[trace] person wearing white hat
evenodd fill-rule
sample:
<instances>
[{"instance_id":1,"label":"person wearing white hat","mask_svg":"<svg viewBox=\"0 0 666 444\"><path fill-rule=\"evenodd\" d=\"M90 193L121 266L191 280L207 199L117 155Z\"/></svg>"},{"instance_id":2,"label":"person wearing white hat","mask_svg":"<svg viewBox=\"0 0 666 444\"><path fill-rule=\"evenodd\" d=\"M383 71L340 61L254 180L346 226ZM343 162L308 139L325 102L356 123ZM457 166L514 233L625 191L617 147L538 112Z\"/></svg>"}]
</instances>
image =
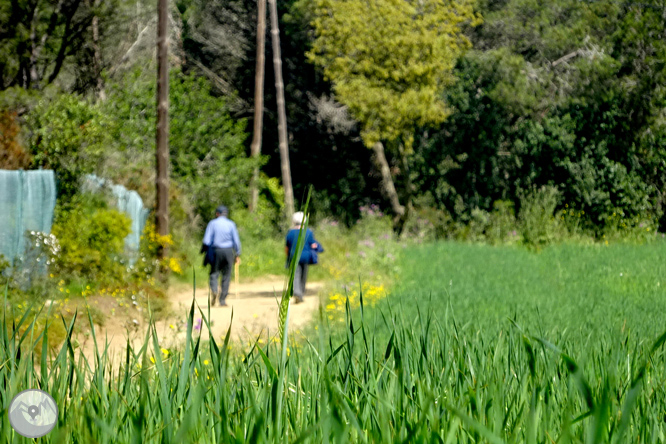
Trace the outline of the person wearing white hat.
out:
<instances>
[{"instance_id":1,"label":"person wearing white hat","mask_svg":"<svg viewBox=\"0 0 666 444\"><path fill-rule=\"evenodd\" d=\"M308 228L304 234L305 238L303 249L299 256L298 262L296 266L293 285L293 293L297 303L302 303L306 289L308 266L316 264L318 260L317 253L324 251L320 243L316 241L312 230ZM288 268L296 255L296 249L299 233L302 225L305 221L305 216L303 212L295 212L292 218L292 227L287 234L286 241L285 251L287 258L286 264Z\"/></svg>"}]
</instances>

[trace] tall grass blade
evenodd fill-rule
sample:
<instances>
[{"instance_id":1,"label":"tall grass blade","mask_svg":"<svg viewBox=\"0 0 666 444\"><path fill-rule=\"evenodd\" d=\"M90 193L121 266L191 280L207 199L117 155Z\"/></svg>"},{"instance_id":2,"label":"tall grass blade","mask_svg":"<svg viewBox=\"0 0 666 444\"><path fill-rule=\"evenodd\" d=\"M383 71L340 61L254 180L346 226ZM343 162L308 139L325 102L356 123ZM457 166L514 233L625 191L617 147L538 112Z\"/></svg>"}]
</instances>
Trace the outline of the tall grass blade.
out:
<instances>
[{"instance_id":1,"label":"tall grass blade","mask_svg":"<svg viewBox=\"0 0 666 444\"><path fill-rule=\"evenodd\" d=\"M286 288L282 295L279 306L279 316L278 314L280 340L284 343L284 337L287 326L287 313L290 300L293 294L293 283L296 269L302 250L303 252L308 223L308 210L312 187L310 187L307 196L303 212L305 216L298 235L296 248L290 264L289 269Z\"/></svg>"}]
</instances>

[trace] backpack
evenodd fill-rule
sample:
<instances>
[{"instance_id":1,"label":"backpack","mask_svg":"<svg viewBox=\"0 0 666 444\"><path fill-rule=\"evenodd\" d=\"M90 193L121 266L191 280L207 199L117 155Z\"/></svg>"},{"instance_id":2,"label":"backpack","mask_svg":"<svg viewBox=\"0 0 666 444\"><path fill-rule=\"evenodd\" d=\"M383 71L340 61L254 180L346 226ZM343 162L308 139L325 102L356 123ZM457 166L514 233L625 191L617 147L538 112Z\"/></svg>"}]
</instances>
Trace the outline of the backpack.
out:
<instances>
[{"instance_id":1,"label":"backpack","mask_svg":"<svg viewBox=\"0 0 666 444\"><path fill-rule=\"evenodd\" d=\"M324 252L323 248L319 242L315 242L317 243L317 248L315 249L311 249L310 253L309 264L314 265L318 264L318 257L317 253Z\"/></svg>"}]
</instances>

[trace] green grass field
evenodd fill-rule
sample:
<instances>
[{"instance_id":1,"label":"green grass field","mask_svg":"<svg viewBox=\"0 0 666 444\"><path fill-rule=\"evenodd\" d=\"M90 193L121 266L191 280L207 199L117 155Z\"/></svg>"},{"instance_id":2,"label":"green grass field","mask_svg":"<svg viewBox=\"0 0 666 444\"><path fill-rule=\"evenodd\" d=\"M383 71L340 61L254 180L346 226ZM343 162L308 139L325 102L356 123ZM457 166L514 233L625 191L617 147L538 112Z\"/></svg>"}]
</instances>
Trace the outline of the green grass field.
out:
<instances>
[{"instance_id":1,"label":"green grass field","mask_svg":"<svg viewBox=\"0 0 666 444\"><path fill-rule=\"evenodd\" d=\"M553 339L559 338L567 328L566 337L593 335L628 330L647 339L666 330L666 243L660 242L643 246L623 245L600 246L561 245L550 247L540 253L533 253L518 247L496 247L447 243L411 250L403 265L404 273L401 286L394 293L404 295L400 299L418 302L423 307L432 295L432 310L443 315L449 302L456 317L461 324L470 323L469 329L481 329L484 334L493 334L509 325L507 318L516 316L517 323L534 334L547 334ZM416 312L408 306L404 308L414 317Z\"/></svg>"},{"instance_id":2,"label":"green grass field","mask_svg":"<svg viewBox=\"0 0 666 444\"><path fill-rule=\"evenodd\" d=\"M181 350L165 351L149 336L143 350L131 350L121 368L110 368L101 349L97 371L73 357L67 341L47 372L45 363L33 371L29 343L42 347L43 339L18 326L23 335L13 334L11 325L3 324L0 354L0 398L5 409L18 389L39 386L52 393L60 408L59 427L39 442L92 443L364 442L525 443L666 443L666 368L665 343L664 245L554 246L535 254L519 248L445 243L408 248L402 255L401 276L390 295L373 308L347 312L346 325L328 324L325 312L305 337L289 339L288 346L278 341L243 349L219 339L204 345L195 338ZM0 433L3 442L28 442L13 433L4 415Z\"/></svg>"}]
</instances>

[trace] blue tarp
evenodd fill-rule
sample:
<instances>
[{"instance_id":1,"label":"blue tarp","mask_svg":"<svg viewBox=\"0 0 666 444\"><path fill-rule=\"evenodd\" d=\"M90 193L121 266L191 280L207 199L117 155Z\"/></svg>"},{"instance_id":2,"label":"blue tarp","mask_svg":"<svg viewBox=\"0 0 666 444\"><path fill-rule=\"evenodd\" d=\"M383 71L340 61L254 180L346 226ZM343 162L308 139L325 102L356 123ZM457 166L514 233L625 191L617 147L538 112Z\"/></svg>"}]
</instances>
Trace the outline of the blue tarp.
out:
<instances>
[{"instance_id":1,"label":"blue tarp","mask_svg":"<svg viewBox=\"0 0 666 444\"><path fill-rule=\"evenodd\" d=\"M0 254L13 264L26 250L26 231L37 231L50 234L53 222L56 199L56 184L54 172L50 170L13 171L0 169ZM117 209L127 214L131 220L131 233L125 238L125 245L130 265L134 264L138 257L140 240L149 212L144 206L141 198L136 191L131 191L120 185L116 185L94 175L86 175L83 181L83 188L96 193L106 186L112 192Z\"/></svg>"},{"instance_id":2,"label":"blue tarp","mask_svg":"<svg viewBox=\"0 0 666 444\"><path fill-rule=\"evenodd\" d=\"M56 186L54 172L50 170L33 170L29 171L17 170L0 170L0 253L12 263L25 252L26 231L38 231L46 233L50 233L52 225L56 200Z\"/></svg>"}]
</instances>

